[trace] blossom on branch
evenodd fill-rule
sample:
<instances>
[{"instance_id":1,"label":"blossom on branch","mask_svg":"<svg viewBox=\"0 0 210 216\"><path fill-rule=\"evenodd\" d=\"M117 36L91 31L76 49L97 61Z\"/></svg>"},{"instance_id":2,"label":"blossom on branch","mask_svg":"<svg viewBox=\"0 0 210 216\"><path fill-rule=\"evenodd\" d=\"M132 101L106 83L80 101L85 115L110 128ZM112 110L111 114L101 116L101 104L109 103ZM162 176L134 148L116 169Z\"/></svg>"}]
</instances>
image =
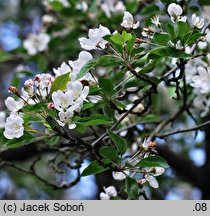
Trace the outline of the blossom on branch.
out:
<instances>
[{"instance_id":1,"label":"blossom on branch","mask_svg":"<svg viewBox=\"0 0 210 216\"><path fill-rule=\"evenodd\" d=\"M29 55L36 55L37 53L45 51L48 47L48 44L50 40L50 36L48 34L44 33L40 32L42 33L36 34L32 34L34 33L29 34L28 38L23 42L23 46L27 51Z\"/></svg>"},{"instance_id":2,"label":"blossom on branch","mask_svg":"<svg viewBox=\"0 0 210 216\"><path fill-rule=\"evenodd\" d=\"M115 187L114 186L110 186L106 188L105 186L104 189L105 193L103 192L100 193L100 199L103 200L110 200L110 198L115 197L117 196L117 192Z\"/></svg>"},{"instance_id":3,"label":"blossom on branch","mask_svg":"<svg viewBox=\"0 0 210 216\"><path fill-rule=\"evenodd\" d=\"M123 28L132 29L137 29L139 27L140 23L139 21L135 22L134 21L132 14L127 11L125 13L124 11L123 23L122 21L121 26L125 27Z\"/></svg>"},{"instance_id":4,"label":"blossom on branch","mask_svg":"<svg viewBox=\"0 0 210 216\"><path fill-rule=\"evenodd\" d=\"M101 25L100 24L99 28L91 29L89 29L88 36L90 38L87 38L83 37L79 38L79 40L81 47L87 50L100 49L105 49L106 47L107 42L103 39L103 36L111 34L110 30L108 28Z\"/></svg>"},{"instance_id":5,"label":"blossom on branch","mask_svg":"<svg viewBox=\"0 0 210 216\"><path fill-rule=\"evenodd\" d=\"M19 138L23 135L24 131L23 123L24 123L23 119L16 113L11 113L11 114L6 120L4 135L7 139Z\"/></svg>"}]
</instances>

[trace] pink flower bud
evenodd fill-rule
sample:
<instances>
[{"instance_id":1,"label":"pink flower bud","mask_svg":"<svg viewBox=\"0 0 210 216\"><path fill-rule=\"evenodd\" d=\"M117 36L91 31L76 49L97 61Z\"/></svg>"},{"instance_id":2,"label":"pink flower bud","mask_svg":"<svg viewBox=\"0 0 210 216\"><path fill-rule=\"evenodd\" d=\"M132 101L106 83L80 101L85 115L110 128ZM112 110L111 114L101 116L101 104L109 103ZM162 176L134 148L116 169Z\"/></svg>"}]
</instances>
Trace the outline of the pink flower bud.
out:
<instances>
[{"instance_id":1,"label":"pink flower bud","mask_svg":"<svg viewBox=\"0 0 210 216\"><path fill-rule=\"evenodd\" d=\"M48 104L48 109L54 109L55 108L54 103L52 103L52 102Z\"/></svg>"}]
</instances>

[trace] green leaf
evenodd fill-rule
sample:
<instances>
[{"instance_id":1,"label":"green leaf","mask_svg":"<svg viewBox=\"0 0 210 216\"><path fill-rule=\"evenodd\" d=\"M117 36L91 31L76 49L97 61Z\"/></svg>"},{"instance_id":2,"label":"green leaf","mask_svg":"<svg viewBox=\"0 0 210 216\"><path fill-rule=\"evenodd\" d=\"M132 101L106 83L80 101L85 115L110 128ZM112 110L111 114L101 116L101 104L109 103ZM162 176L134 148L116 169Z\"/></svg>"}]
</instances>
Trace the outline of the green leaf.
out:
<instances>
[{"instance_id":1,"label":"green leaf","mask_svg":"<svg viewBox=\"0 0 210 216\"><path fill-rule=\"evenodd\" d=\"M97 63L96 59L92 59L88 61L81 69L79 73L78 73L76 78L77 80L80 79L87 74L90 70L95 68L97 64Z\"/></svg>"},{"instance_id":2,"label":"green leaf","mask_svg":"<svg viewBox=\"0 0 210 216\"><path fill-rule=\"evenodd\" d=\"M149 4L147 5L146 5L142 8L141 13L142 16L149 16L153 14L155 14L159 11L160 11L159 7L157 5L153 4Z\"/></svg>"},{"instance_id":3,"label":"green leaf","mask_svg":"<svg viewBox=\"0 0 210 216\"><path fill-rule=\"evenodd\" d=\"M105 105L103 108L104 115L108 117L108 118L113 120L115 115L115 111L110 105L106 104Z\"/></svg>"},{"instance_id":4,"label":"green leaf","mask_svg":"<svg viewBox=\"0 0 210 216\"><path fill-rule=\"evenodd\" d=\"M114 122L111 121L105 116L101 114L94 114L88 117L85 117L81 118L78 122L84 125L85 126L91 126L95 125L110 124Z\"/></svg>"},{"instance_id":5,"label":"green leaf","mask_svg":"<svg viewBox=\"0 0 210 216\"><path fill-rule=\"evenodd\" d=\"M118 153L116 149L112 147L102 147L101 149L100 147L100 151L101 157L102 155L105 159L116 160L118 157Z\"/></svg>"},{"instance_id":6,"label":"green leaf","mask_svg":"<svg viewBox=\"0 0 210 216\"><path fill-rule=\"evenodd\" d=\"M8 61L8 60L12 59L12 56L7 53L4 51L0 50L0 62Z\"/></svg>"},{"instance_id":7,"label":"green leaf","mask_svg":"<svg viewBox=\"0 0 210 216\"><path fill-rule=\"evenodd\" d=\"M112 79L105 79L101 78L100 80L99 78L99 85L103 92L106 96L111 97L116 91L114 89L113 84L111 80Z\"/></svg>"},{"instance_id":8,"label":"green leaf","mask_svg":"<svg viewBox=\"0 0 210 216\"><path fill-rule=\"evenodd\" d=\"M67 88L67 84L70 80L70 73L66 73L66 74L61 75L56 78L53 82L51 88L50 94L51 94L56 91L61 90L66 90Z\"/></svg>"},{"instance_id":9,"label":"green leaf","mask_svg":"<svg viewBox=\"0 0 210 216\"><path fill-rule=\"evenodd\" d=\"M108 135L109 135L113 142L116 146L120 154L122 155L126 152L127 148L127 144L126 140L121 137L120 136L116 134L111 131L108 131Z\"/></svg>"},{"instance_id":10,"label":"green leaf","mask_svg":"<svg viewBox=\"0 0 210 216\"><path fill-rule=\"evenodd\" d=\"M135 179L128 177L126 177L125 182L126 191L127 191L129 197L128 198L128 199L133 200L137 200L138 198L138 189L139 191L137 181Z\"/></svg>"},{"instance_id":11,"label":"green leaf","mask_svg":"<svg viewBox=\"0 0 210 216\"><path fill-rule=\"evenodd\" d=\"M162 45L167 45L170 39L170 36L168 34L164 34L158 33L157 32L153 35L153 39L155 43Z\"/></svg>"},{"instance_id":12,"label":"green leaf","mask_svg":"<svg viewBox=\"0 0 210 216\"><path fill-rule=\"evenodd\" d=\"M118 57L113 55L104 55L100 57L96 60L97 62L96 66L97 65L106 67L111 66L119 66L123 64L122 60Z\"/></svg>"},{"instance_id":13,"label":"green leaf","mask_svg":"<svg viewBox=\"0 0 210 216\"><path fill-rule=\"evenodd\" d=\"M25 132L23 136L19 138L15 138L11 140L9 140L5 139L6 142L2 144L4 144L9 148L14 148L29 144L40 140L42 140L46 137L34 137L30 134L31 133Z\"/></svg>"},{"instance_id":14,"label":"green leaf","mask_svg":"<svg viewBox=\"0 0 210 216\"><path fill-rule=\"evenodd\" d=\"M132 39L132 35L129 33L128 33L124 30L123 29L122 35L118 33L117 33L110 37L111 40L115 43L119 45L123 45L122 46L128 41Z\"/></svg>"},{"instance_id":15,"label":"green leaf","mask_svg":"<svg viewBox=\"0 0 210 216\"><path fill-rule=\"evenodd\" d=\"M48 138L45 139L45 143L49 145L53 145L58 143L60 137L56 135L52 136Z\"/></svg>"},{"instance_id":16,"label":"green leaf","mask_svg":"<svg viewBox=\"0 0 210 216\"><path fill-rule=\"evenodd\" d=\"M176 36L179 37L180 37L186 34L189 30L189 26L187 22L185 22L179 21L178 23L177 21L176 32Z\"/></svg>"},{"instance_id":17,"label":"green leaf","mask_svg":"<svg viewBox=\"0 0 210 216\"><path fill-rule=\"evenodd\" d=\"M144 158L134 166L139 167L137 166L145 167L159 167L168 168L169 166L166 160L163 158L159 156L149 156L151 157Z\"/></svg>"},{"instance_id":18,"label":"green leaf","mask_svg":"<svg viewBox=\"0 0 210 216\"><path fill-rule=\"evenodd\" d=\"M135 35L132 35L132 39L127 42L127 46L126 46L128 54L130 55L134 49L134 48L136 37Z\"/></svg>"},{"instance_id":19,"label":"green leaf","mask_svg":"<svg viewBox=\"0 0 210 216\"><path fill-rule=\"evenodd\" d=\"M144 66L138 73L141 74L143 74L151 72L155 67L157 65L157 61L152 60Z\"/></svg>"},{"instance_id":20,"label":"green leaf","mask_svg":"<svg viewBox=\"0 0 210 216\"><path fill-rule=\"evenodd\" d=\"M167 26L167 31L171 38L172 39L174 39L176 36L174 28L172 24L168 23Z\"/></svg>"},{"instance_id":21,"label":"green leaf","mask_svg":"<svg viewBox=\"0 0 210 216\"><path fill-rule=\"evenodd\" d=\"M86 176L94 174L97 174L105 171L109 169L110 168L105 168L99 164L97 160L95 160L91 162L89 166L85 168L81 175L82 176Z\"/></svg>"}]
</instances>

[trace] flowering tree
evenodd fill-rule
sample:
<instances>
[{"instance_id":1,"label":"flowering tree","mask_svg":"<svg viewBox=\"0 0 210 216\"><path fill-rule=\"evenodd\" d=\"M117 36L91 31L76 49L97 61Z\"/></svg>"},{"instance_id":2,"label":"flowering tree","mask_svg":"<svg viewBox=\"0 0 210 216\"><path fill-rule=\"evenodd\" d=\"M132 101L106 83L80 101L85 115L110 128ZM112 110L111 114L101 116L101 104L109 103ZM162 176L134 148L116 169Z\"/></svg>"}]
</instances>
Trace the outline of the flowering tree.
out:
<instances>
[{"instance_id":1,"label":"flowering tree","mask_svg":"<svg viewBox=\"0 0 210 216\"><path fill-rule=\"evenodd\" d=\"M30 67L25 66L15 74L9 89L10 94L5 100L6 111L0 112L1 167L11 167L27 175L31 175L47 185L55 189L65 189L73 187L85 176L97 174L99 176L108 173L113 175L107 175L111 180L103 181L104 191L100 193L100 199L131 199L148 198L145 188L151 192L159 187L158 178L171 166L201 190L204 198L209 198L210 188L207 183L210 178L210 174L208 170L209 162L207 157L205 166L199 168L185 157L174 152L171 143L177 141L176 134L182 134L176 148L181 148L180 153L186 149L187 137L188 132L201 130L210 124L208 119L210 84L208 44L210 40L209 23L199 11L202 4L193 5L186 0L176 4L169 1L163 1L156 4L146 4L144 9L134 1L105 1L101 4L82 1L47 0L43 2L45 9L48 13L42 16L42 26L35 32L30 32L23 41L23 46L8 53L1 51L0 57L2 62L10 59L15 55L19 56L23 62L33 62L39 69L39 73L33 74ZM7 156L7 152L33 148L31 155L37 157L26 168L12 162ZM60 181L52 180L45 176L40 175L37 165L45 153L50 153L51 157L44 165L46 169L50 169L57 175L63 176ZM71 182L65 179L66 170L77 170L77 176ZM81 172L81 166L84 161L89 161L89 165ZM209 147L206 145L206 154L209 155ZM70 10L73 15L70 20Z\"/></svg>"}]
</instances>

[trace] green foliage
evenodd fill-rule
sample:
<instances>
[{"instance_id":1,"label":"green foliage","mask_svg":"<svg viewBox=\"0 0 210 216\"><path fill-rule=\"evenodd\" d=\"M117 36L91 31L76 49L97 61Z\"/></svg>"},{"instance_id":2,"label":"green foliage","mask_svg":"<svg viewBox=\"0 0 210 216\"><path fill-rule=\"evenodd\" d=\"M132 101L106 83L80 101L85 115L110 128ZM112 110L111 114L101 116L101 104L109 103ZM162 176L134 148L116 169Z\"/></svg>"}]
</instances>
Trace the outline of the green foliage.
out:
<instances>
[{"instance_id":1,"label":"green foliage","mask_svg":"<svg viewBox=\"0 0 210 216\"><path fill-rule=\"evenodd\" d=\"M151 157L144 158L134 166L149 167L159 167L168 168L169 166L166 160L163 158L159 156L149 156Z\"/></svg>"},{"instance_id":2,"label":"green foliage","mask_svg":"<svg viewBox=\"0 0 210 216\"><path fill-rule=\"evenodd\" d=\"M127 144L126 140L121 137L118 135L110 131L108 131L108 133L113 142L116 146L118 150L121 155L125 154L125 153L127 149Z\"/></svg>"},{"instance_id":3,"label":"green foliage","mask_svg":"<svg viewBox=\"0 0 210 216\"><path fill-rule=\"evenodd\" d=\"M70 73L66 73L66 74L61 75L56 78L53 82L51 88L50 94L51 94L56 91L61 90L66 90L67 88L67 84L70 80Z\"/></svg>"},{"instance_id":4,"label":"green foliage","mask_svg":"<svg viewBox=\"0 0 210 216\"><path fill-rule=\"evenodd\" d=\"M101 149L100 147L100 151L101 157L102 155L105 159L109 159L114 161L118 158L118 154L117 150L113 147L102 147Z\"/></svg>"},{"instance_id":5,"label":"green foliage","mask_svg":"<svg viewBox=\"0 0 210 216\"><path fill-rule=\"evenodd\" d=\"M135 179L128 177L126 177L125 184L126 190L128 194L128 199L131 200L137 200L138 198L138 185Z\"/></svg>"},{"instance_id":6,"label":"green foliage","mask_svg":"<svg viewBox=\"0 0 210 216\"><path fill-rule=\"evenodd\" d=\"M0 62L4 62L9 60L12 59L12 56L7 53L7 52L0 50Z\"/></svg>"},{"instance_id":7,"label":"green foliage","mask_svg":"<svg viewBox=\"0 0 210 216\"><path fill-rule=\"evenodd\" d=\"M82 124L84 126L92 126L97 125L110 124L113 122L105 116L101 114L94 114L87 117L84 117L78 120L78 123Z\"/></svg>"},{"instance_id":8,"label":"green foliage","mask_svg":"<svg viewBox=\"0 0 210 216\"><path fill-rule=\"evenodd\" d=\"M97 160L95 160L91 162L89 166L85 168L81 175L82 177L94 174L97 174L105 171L109 169L110 168L105 168L99 164Z\"/></svg>"}]
</instances>

